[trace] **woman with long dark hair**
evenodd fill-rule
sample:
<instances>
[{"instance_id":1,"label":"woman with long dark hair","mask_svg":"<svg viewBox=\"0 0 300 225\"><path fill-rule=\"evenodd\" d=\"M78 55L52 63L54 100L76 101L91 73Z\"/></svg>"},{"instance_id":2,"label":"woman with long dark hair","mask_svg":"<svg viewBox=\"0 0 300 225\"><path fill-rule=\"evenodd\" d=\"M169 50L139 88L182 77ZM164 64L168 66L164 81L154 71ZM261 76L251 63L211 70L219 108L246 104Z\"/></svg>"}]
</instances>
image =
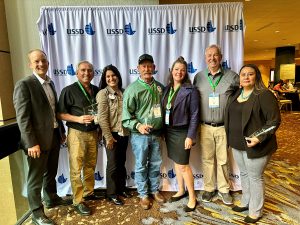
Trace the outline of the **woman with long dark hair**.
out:
<instances>
[{"instance_id":1,"label":"woman with long dark hair","mask_svg":"<svg viewBox=\"0 0 300 225\"><path fill-rule=\"evenodd\" d=\"M262 80L261 74L257 66L252 64L247 64L242 67L239 72L241 88L237 90L229 97L225 113L225 126L228 140L228 144L232 149L234 158L239 168L240 172L242 191L242 197L239 205L234 206L232 210L237 212L248 211L248 215L244 221L248 223L256 223L262 216L265 197L265 188L263 174L272 154L277 150L277 143L275 133L280 124L281 119L278 104L274 95L264 84Z\"/></svg>"},{"instance_id":2,"label":"woman with long dark hair","mask_svg":"<svg viewBox=\"0 0 300 225\"><path fill-rule=\"evenodd\" d=\"M106 176L107 196L110 201L117 205L123 205L124 203L119 197L120 195L127 198L132 196L130 193L126 191L126 179L127 175L125 166L126 158L126 152L128 144L128 137L129 133L122 125L122 104L123 98L122 79L119 71L114 65L108 65L103 70L99 86L100 91L98 93L96 98L98 105L98 121L100 125L104 139L104 143L106 148L107 160Z\"/></svg>"}]
</instances>

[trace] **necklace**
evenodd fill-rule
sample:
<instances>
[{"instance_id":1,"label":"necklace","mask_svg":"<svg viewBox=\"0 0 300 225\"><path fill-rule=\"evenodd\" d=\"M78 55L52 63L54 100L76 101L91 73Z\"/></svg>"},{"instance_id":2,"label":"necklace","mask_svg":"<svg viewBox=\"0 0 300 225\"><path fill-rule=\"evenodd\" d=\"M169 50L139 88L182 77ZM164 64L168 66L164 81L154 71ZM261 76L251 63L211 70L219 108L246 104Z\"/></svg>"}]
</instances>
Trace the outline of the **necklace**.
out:
<instances>
[{"instance_id":1,"label":"necklace","mask_svg":"<svg viewBox=\"0 0 300 225\"><path fill-rule=\"evenodd\" d=\"M244 90L243 88L240 96L240 97L245 100L249 98L253 91L252 89L251 92L246 96L242 95L244 94Z\"/></svg>"}]
</instances>

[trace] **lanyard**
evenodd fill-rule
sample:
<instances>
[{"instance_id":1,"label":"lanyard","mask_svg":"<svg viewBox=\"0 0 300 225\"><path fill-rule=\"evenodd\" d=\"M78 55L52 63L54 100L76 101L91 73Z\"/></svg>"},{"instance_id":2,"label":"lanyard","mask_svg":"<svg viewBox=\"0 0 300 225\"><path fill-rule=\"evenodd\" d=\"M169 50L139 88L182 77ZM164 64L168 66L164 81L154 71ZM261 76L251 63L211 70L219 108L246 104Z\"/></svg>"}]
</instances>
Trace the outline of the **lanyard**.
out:
<instances>
[{"instance_id":1,"label":"lanyard","mask_svg":"<svg viewBox=\"0 0 300 225\"><path fill-rule=\"evenodd\" d=\"M152 85L149 85L143 81L139 79L138 80L140 83L141 84L149 91L154 99L155 104L156 103L157 97L157 92L154 92L158 89L157 88L155 81L154 80Z\"/></svg>"},{"instance_id":2,"label":"lanyard","mask_svg":"<svg viewBox=\"0 0 300 225\"><path fill-rule=\"evenodd\" d=\"M91 100L88 95L87 93L80 82L78 80L77 82L81 90L90 104L93 104L93 99Z\"/></svg>"},{"instance_id":3,"label":"lanyard","mask_svg":"<svg viewBox=\"0 0 300 225\"><path fill-rule=\"evenodd\" d=\"M168 97L167 104L166 108L169 110L171 109L171 103L172 99L177 92L178 92L180 88L180 84L175 90L175 92L173 87L170 88L170 89Z\"/></svg>"},{"instance_id":4,"label":"lanyard","mask_svg":"<svg viewBox=\"0 0 300 225\"><path fill-rule=\"evenodd\" d=\"M222 71L221 74L219 78L217 79L215 83L214 84L212 80L210 76L209 78L208 72L208 68L206 71L207 78L211 87L213 90L214 93L215 91L215 90L219 83L223 75Z\"/></svg>"}]
</instances>

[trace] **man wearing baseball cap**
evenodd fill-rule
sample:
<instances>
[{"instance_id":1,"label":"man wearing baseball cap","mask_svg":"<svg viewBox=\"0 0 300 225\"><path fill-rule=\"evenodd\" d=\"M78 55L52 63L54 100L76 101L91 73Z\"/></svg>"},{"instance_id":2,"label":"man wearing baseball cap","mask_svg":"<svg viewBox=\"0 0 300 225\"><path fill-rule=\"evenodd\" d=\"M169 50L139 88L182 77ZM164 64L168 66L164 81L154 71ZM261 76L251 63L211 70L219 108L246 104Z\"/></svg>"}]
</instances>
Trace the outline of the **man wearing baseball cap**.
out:
<instances>
[{"instance_id":1,"label":"man wearing baseball cap","mask_svg":"<svg viewBox=\"0 0 300 225\"><path fill-rule=\"evenodd\" d=\"M163 85L154 79L153 75L155 68L153 57L148 54L144 54L139 57L137 67L140 74L140 77L126 88L124 95L122 120L123 126L131 131L131 135L130 139L132 148L135 158L135 181L139 195L141 207L147 211L151 206L150 194L159 203L165 203L165 198L159 193L160 175L160 168L162 160L161 156L160 145L162 122L162 112L160 104L163 89Z\"/></svg>"}]
</instances>

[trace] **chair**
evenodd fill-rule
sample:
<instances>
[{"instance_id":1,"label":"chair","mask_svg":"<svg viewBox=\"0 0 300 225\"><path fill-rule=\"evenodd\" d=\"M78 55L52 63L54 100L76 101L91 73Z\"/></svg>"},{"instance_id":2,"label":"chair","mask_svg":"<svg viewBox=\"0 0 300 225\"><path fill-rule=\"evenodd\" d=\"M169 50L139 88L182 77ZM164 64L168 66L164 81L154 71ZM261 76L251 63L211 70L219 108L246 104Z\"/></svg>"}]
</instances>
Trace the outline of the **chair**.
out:
<instances>
[{"instance_id":1,"label":"chair","mask_svg":"<svg viewBox=\"0 0 300 225\"><path fill-rule=\"evenodd\" d=\"M282 100L278 100L279 104L279 108L281 111L284 107L286 112L287 110L288 112L288 105L291 112L292 110L292 100L284 99L280 99Z\"/></svg>"},{"instance_id":2,"label":"chair","mask_svg":"<svg viewBox=\"0 0 300 225\"><path fill-rule=\"evenodd\" d=\"M288 111L288 107L289 105L289 110L291 113L292 109L292 100L286 99L282 96L284 95L279 95L281 94L277 91L271 90L271 91L275 96L278 102L279 107L280 111L283 110L284 107L285 111Z\"/></svg>"}]
</instances>

